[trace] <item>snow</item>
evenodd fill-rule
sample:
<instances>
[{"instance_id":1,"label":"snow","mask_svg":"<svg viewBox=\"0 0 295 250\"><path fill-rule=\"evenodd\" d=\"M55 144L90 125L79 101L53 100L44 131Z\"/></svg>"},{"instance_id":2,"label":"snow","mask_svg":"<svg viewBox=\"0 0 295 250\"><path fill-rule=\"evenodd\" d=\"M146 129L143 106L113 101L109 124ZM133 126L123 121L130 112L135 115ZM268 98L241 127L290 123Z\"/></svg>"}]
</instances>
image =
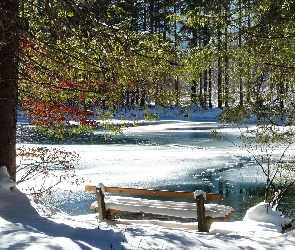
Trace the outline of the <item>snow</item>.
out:
<instances>
[{"instance_id":1,"label":"snow","mask_svg":"<svg viewBox=\"0 0 295 250\"><path fill-rule=\"evenodd\" d=\"M15 183L11 181L5 167L0 167L0 236L1 249L63 249L67 250L90 249L209 249L294 249L295 241L295 235L294 231L284 234L280 233L281 226L285 221L278 213L268 209L268 215L264 204L259 204L248 211L244 221L230 222L213 222L210 233L198 233L196 223L184 223L152 221L130 221L126 220L112 221L99 221L95 214L76 216L70 216L43 206L31 200L16 187L14 187Z\"/></svg>"},{"instance_id":2,"label":"snow","mask_svg":"<svg viewBox=\"0 0 295 250\"><path fill-rule=\"evenodd\" d=\"M203 196L206 201L206 192L205 192L201 190L196 190L194 193L194 198L196 199L197 196L202 195L203 195Z\"/></svg>"},{"instance_id":3,"label":"snow","mask_svg":"<svg viewBox=\"0 0 295 250\"><path fill-rule=\"evenodd\" d=\"M281 231L282 227L283 227L291 223L291 219L289 218L284 218L280 212L276 211L273 210L269 205L269 204L262 202L260 202L260 203L253 207L248 210L245 216L244 221L254 221L260 223L264 223L265 227L269 226L270 223L272 228L274 225L278 231Z\"/></svg>"},{"instance_id":4,"label":"snow","mask_svg":"<svg viewBox=\"0 0 295 250\"><path fill-rule=\"evenodd\" d=\"M0 167L0 174L1 185L0 190L0 220L1 226L0 239L1 249L67 249L71 250L80 249L209 249L293 249L295 242L295 234L293 231L285 234L282 234L275 230L275 223L277 223L278 215L274 216L277 222L273 223L270 219L265 223L253 221L256 216L259 217L258 212L262 215L266 212L259 209L252 209L249 213L251 218L244 221L232 222L213 222L211 233L202 233L196 232L196 223L182 223L151 221L130 221L126 220L114 221L98 221L95 214L84 215L80 216L70 216L51 209L31 200L14 186L12 189L13 183L9 178L5 167Z\"/></svg>"},{"instance_id":5,"label":"snow","mask_svg":"<svg viewBox=\"0 0 295 250\"><path fill-rule=\"evenodd\" d=\"M295 232L281 233L282 225L288 224L288 219L284 218L278 212L266 208L266 204L260 203L248 210L243 221L230 222L214 222L211 227L210 233L201 233L197 231L197 223L180 223L172 221L145 220L135 221L128 220L108 221L98 221L96 213L90 213L85 215L71 216L46 206L35 200L30 199L15 186L15 182L11 181L5 167L0 167L0 249L39 249L61 250L100 249L104 250L111 249L198 249L228 249L232 250L239 249L295 249ZM207 117L197 112L189 114L185 111L176 111L179 113L169 114L164 119L175 119L176 115L183 116L190 116L195 120L212 121L220 112L216 109L209 112Z\"/></svg>"},{"instance_id":6,"label":"snow","mask_svg":"<svg viewBox=\"0 0 295 250\"><path fill-rule=\"evenodd\" d=\"M97 186L97 188L101 188L102 193L105 193L105 186L101 183L100 182Z\"/></svg>"},{"instance_id":7,"label":"snow","mask_svg":"<svg viewBox=\"0 0 295 250\"><path fill-rule=\"evenodd\" d=\"M146 199L129 197L115 196L105 196L105 203L106 209L111 209L123 211L136 212L152 213L162 215L172 216L186 218L196 218L197 214L196 203L188 202L160 201L162 200L150 200ZM228 206L213 204L205 204L205 214L213 218L223 218L230 214L234 209ZM91 206L93 207L97 207L97 202L93 202Z\"/></svg>"}]
</instances>

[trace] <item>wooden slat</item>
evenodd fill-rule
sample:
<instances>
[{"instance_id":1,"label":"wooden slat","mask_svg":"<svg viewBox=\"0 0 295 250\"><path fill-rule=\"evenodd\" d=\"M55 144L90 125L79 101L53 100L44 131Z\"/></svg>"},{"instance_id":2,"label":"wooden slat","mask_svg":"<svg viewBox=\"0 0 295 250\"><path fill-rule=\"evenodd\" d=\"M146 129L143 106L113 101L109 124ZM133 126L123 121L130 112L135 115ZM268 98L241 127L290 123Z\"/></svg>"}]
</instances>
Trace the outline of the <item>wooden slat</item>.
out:
<instances>
[{"instance_id":1,"label":"wooden slat","mask_svg":"<svg viewBox=\"0 0 295 250\"><path fill-rule=\"evenodd\" d=\"M236 211L232 211L224 217L216 217L206 216L206 218L209 218L215 221L225 221L226 220L235 214Z\"/></svg>"},{"instance_id":2,"label":"wooden slat","mask_svg":"<svg viewBox=\"0 0 295 250\"><path fill-rule=\"evenodd\" d=\"M85 191L92 192L96 192L96 186L94 186L86 185L85 187Z\"/></svg>"},{"instance_id":3,"label":"wooden slat","mask_svg":"<svg viewBox=\"0 0 295 250\"><path fill-rule=\"evenodd\" d=\"M206 200L210 200L221 201L222 199L222 198L221 194L206 193Z\"/></svg>"},{"instance_id":4,"label":"wooden slat","mask_svg":"<svg viewBox=\"0 0 295 250\"><path fill-rule=\"evenodd\" d=\"M108 209L108 211L107 211L111 219L116 213L120 212L120 210L112 209Z\"/></svg>"},{"instance_id":5,"label":"wooden slat","mask_svg":"<svg viewBox=\"0 0 295 250\"><path fill-rule=\"evenodd\" d=\"M161 190L141 189L128 188L110 187L105 187L105 192L109 193L126 194L136 195L153 196L167 197L176 198L183 198L194 199L194 193L192 192L175 191ZM210 200L221 201L222 199L221 195L219 194L213 194L207 193L206 196L206 200ZM89 192L95 192L96 190L96 186L87 186L89 185L85 186L85 190Z\"/></svg>"},{"instance_id":6,"label":"wooden slat","mask_svg":"<svg viewBox=\"0 0 295 250\"><path fill-rule=\"evenodd\" d=\"M216 217L206 216L206 219L210 219L214 221L225 221L229 218L235 214L235 211L231 211L229 214L224 217ZM113 209L109 209L107 210L109 214L111 217L117 213L121 211L122 210ZM94 206L90 206L90 209L95 210L98 208ZM135 213L146 214L151 214L153 213L137 212ZM125 212L130 212L128 211L122 211ZM131 211L130 213L132 213Z\"/></svg>"},{"instance_id":7,"label":"wooden slat","mask_svg":"<svg viewBox=\"0 0 295 250\"><path fill-rule=\"evenodd\" d=\"M175 191L160 190L140 189L126 188L110 187L106 187L105 190L106 192L111 193L126 194L137 195L150 196L154 196L178 198L186 198L193 199L194 197L193 193L191 192L183 192L179 191L173 192Z\"/></svg>"},{"instance_id":8,"label":"wooden slat","mask_svg":"<svg viewBox=\"0 0 295 250\"><path fill-rule=\"evenodd\" d=\"M97 210L98 206L96 205L91 205L90 208L92 210Z\"/></svg>"}]
</instances>

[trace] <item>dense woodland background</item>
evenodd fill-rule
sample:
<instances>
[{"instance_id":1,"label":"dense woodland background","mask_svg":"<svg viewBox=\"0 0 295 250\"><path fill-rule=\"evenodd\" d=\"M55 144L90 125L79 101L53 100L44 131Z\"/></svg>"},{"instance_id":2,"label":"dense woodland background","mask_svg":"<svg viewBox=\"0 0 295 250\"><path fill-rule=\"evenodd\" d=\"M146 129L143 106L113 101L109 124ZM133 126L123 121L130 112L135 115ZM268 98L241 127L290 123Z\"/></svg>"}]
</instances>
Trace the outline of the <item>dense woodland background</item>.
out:
<instances>
[{"instance_id":1,"label":"dense woodland background","mask_svg":"<svg viewBox=\"0 0 295 250\"><path fill-rule=\"evenodd\" d=\"M118 106L138 106L143 107L148 104L167 105L187 105L193 103L205 108L219 107L244 106L252 111L274 105L281 109L293 109L294 53L294 3L290 1L253 1L249 0L221 1L84 1L66 0L62 1L44 0L33 1L29 0L19 2L18 17L9 17L9 12L3 13L3 17L18 19L6 27L16 29L5 39L11 43L18 38L17 58L19 63L19 103L27 110L33 110L36 116L44 118L34 107L47 104L48 110L62 104L64 108L82 110L82 106L112 107ZM46 119L39 119L39 123L44 125ZM59 120L55 117L49 117L58 124Z\"/></svg>"},{"instance_id":2,"label":"dense woodland background","mask_svg":"<svg viewBox=\"0 0 295 250\"><path fill-rule=\"evenodd\" d=\"M143 106L147 104L172 105L185 105L193 103L209 109L215 106L222 108L234 105L250 107L252 111L274 103L281 108L293 109L294 77L294 3L290 1L165 1L79 1L68 0L61 1L22 1L20 14L25 28L21 45L22 52L20 56L20 101L31 99L27 106L46 101L53 106L61 102L69 107L108 104L108 107L121 106ZM32 88L32 83L37 83L37 87Z\"/></svg>"}]
</instances>

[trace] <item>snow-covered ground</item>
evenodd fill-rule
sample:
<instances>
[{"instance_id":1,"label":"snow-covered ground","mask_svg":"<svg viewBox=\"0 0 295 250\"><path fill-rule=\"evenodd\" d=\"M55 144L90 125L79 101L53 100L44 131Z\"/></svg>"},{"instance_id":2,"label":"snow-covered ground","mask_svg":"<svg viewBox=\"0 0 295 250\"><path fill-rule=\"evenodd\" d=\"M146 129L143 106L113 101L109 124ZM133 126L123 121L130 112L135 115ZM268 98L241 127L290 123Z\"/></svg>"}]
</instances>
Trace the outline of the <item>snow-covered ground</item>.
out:
<instances>
[{"instance_id":1,"label":"snow-covered ground","mask_svg":"<svg viewBox=\"0 0 295 250\"><path fill-rule=\"evenodd\" d=\"M0 167L0 249L67 249L71 250L82 249L160 249L275 249L295 249L295 232L293 231L281 235L281 226L288 221L275 211L267 210L265 203L259 203L245 214L244 220L232 222L213 222L210 233L198 233L196 223L185 223L150 221L130 221L126 220L114 221L99 221L94 213L86 215L72 216L62 213L31 200L16 187L9 177L5 167ZM219 111L214 110L206 116L202 114L195 114L195 119L211 120L215 118Z\"/></svg>"},{"instance_id":2,"label":"snow-covered ground","mask_svg":"<svg viewBox=\"0 0 295 250\"><path fill-rule=\"evenodd\" d=\"M154 221L154 224L147 221L98 221L95 214L79 216L71 216L54 211L32 201L15 187L15 183L11 181L5 167L0 167L0 174L0 249L67 249L71 250L80 249L200 249L294 249L295 243L295 232L280 234L281 226L286 221L276 212L270 210L266 212L266 205L262 203L248 210L244 220L235 222L214 222L210 233L199 233L196 229L197 225L193 223L184 224Z\"/></svg>"}]
</instances>

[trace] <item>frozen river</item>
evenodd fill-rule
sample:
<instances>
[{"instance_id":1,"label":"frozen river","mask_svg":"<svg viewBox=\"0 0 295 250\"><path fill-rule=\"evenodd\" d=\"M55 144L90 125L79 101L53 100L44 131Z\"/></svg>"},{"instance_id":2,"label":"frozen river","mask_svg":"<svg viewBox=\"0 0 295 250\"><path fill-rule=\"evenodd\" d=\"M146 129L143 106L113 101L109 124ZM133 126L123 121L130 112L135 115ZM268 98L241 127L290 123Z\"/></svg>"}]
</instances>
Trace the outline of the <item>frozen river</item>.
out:
<instances>
[{"instance_id":1,"label":"frozen river","mask_svg":"<svg viewBox=\"0 0 295 250\"><path fill-rule=\"evenodd\" d=\"M98 130L64 140L50 139L36 132L30 127L22 124L19 130L18 143L47 144L56 146L75 151L82 157L75 174L85 179L85 184L97 185L95 184L102 183L108 186L114 186L191 191L201 189L207 192L221 193L223 197L222 204L231 205L237 212L232 220L242 219L248 207L259 201L263 195L264 180L260 174L258 166L253 163L247 154L229 142L213 140L210 133L213 128L217 128L218 124L210 122L165 121L161 122L147 123L143 125L126 129L122 135L104 140L102 131ZM62 192L51 198L58 202L59 206L62 210L72 214L90 213L89 206L95 199L94 194L85 194L84 185L76 187L63 186L64 191L70 189L74 193ZM226 133L233 141L237 131L231 130Z\"/></svg>"}]
</instances>

